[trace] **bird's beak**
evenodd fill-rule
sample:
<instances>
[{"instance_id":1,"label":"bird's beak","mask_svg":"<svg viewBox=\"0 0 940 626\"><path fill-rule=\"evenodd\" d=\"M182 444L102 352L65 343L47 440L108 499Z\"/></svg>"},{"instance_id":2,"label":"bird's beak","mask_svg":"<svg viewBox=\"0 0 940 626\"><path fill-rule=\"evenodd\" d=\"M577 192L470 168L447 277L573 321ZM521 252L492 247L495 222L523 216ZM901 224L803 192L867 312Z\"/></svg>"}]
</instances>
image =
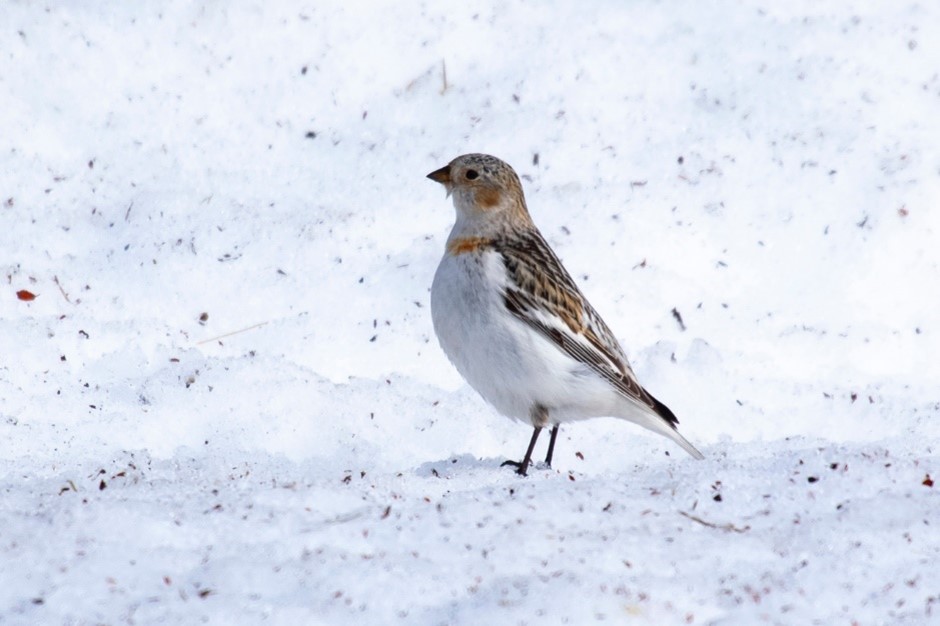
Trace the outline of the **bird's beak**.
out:
<instances>
[{"instance_id":1,"label":"bird's beak","mask_svg":"<svg viewBox=\"0 0 940 626\"><path fill-rule=\"evenodd\" d=\"M450 175L450 167L451 166L447 165L428 174L426 177L437 182L443 184L447 185L451 182Z\"/></svg>"},{"instance_id":2,"label":"bird's beak","mask_svg":"<svg viewBox=\"0 0 940 626\"><path fill-rule=\"evenodd\" d=\"M450 174L450 164L443 167L428 174L427 178L444 185L447 191L447 196L449 197L452 190L452 186Z\"/></svg>"}]
</instances>

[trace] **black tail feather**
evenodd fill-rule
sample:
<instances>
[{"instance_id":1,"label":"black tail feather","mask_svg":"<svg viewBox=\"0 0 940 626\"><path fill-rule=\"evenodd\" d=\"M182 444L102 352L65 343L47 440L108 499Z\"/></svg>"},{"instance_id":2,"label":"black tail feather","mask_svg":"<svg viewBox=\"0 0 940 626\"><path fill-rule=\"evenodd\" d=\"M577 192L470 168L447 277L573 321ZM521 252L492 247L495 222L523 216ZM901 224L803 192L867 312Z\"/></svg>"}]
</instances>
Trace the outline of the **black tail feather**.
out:
<instances>
[{"instance_id":1,"label":"black tail feather","mask_svg":"<svg viewBox=\"0 0 940 626\"><path fill-rule=\"evenodd\" d=\"M673 429L677 429L679 421L673 412L664 404L657 399L644 389L644 392L651 408L669 424Z\"/></svg>"}]
</instances>

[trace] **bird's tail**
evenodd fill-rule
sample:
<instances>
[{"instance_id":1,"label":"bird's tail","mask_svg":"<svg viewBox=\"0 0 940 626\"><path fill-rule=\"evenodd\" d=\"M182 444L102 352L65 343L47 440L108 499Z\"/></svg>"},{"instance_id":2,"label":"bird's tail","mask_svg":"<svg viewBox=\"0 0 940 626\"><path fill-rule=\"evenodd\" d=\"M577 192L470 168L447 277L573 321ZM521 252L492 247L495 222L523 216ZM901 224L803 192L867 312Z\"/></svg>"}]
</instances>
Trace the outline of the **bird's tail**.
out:
<instances>
[{"instance_id":1,"label":"bird's tail","mask_svg":"<svg viewBox=\"0 0 940 626\"><path fill-rule=\"evenodd\" d=\"M697 449L682 435L674 427L668 426L664 426L660 429L654 429L658 432L664 435L679 445L689 454L694 458L698 460L704 460L704 455Z\"/></svg>"},{"instance_id":2,"label":"bird's tail","mask_svg":"<svg viewBox=\"0 0 940 626\"><path fill-rule=\"evenodd\" d=\"M670 409L650 394L644 390L646 397L650 400L650 404L641 404L637 403L642 410L642 416L635 413L627 417L632 421L675 442L694 458L701 461L705 457L683 436L677 430L678 420Z\"/></svg>"}]
</instances>

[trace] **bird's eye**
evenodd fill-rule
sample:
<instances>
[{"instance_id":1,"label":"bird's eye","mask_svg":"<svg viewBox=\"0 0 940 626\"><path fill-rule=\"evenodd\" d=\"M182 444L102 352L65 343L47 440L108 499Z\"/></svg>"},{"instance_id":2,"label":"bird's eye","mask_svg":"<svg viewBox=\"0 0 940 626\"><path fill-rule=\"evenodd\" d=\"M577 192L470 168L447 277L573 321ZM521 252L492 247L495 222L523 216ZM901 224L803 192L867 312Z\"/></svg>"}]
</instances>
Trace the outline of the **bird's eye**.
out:
<instances>
[{"instance_id":1,"label":"bird's eye","mask_svg":"<svg viewBox=\"0 0 940 626\"><path fill-rule=\"evenodd\" d=\"M473 180L477 178L478 178L479 174L476 170L471 169L466 172L465 177L469 180Z\"/></svg>"}]
</instances>

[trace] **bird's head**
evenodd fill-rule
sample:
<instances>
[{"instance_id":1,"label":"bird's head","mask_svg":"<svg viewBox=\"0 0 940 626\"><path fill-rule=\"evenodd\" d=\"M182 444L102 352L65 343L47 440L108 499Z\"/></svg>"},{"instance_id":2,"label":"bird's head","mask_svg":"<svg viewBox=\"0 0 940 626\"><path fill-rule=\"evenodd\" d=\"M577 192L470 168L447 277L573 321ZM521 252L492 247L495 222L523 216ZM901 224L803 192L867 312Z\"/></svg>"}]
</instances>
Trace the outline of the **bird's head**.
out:
<instances>
[{"instance_id":1,"label":"bird's head","mask_svg":"<svg viewBox=\"0 0 940 626\"><path fill-rule=\"evenodd\" d=\"M456 158L447 165L427 175L427 177L445 186L448 196L453 195L455 205L459 218L474 220L528 219L528 214L520 181L512 167L498 158L483 154L466 154Z\"/></svg>"}]
</instances>

